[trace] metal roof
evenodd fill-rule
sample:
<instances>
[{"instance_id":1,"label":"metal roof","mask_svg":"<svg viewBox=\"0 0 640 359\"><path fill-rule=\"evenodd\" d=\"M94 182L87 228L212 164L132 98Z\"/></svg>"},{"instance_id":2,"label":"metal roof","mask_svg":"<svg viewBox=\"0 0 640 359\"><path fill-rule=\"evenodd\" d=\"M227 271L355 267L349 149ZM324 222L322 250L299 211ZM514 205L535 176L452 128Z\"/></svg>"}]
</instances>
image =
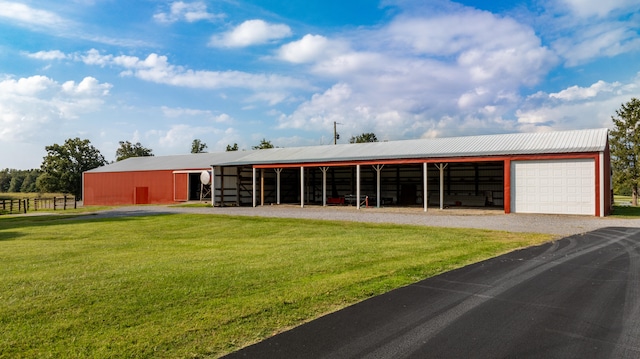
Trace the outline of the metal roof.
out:
<instances>
[{"instance_id":1,"label":"metal roof","mask_svg":"<svg viewBox=\"0 0 640 359\"><path fill-rule=\"evenodd\" d=\"M114 172L154 171L159 170L171 170L175 171L182 170L200 170L209 169L212 163L222 161L228 162L237 160L255 151L230 151L228 152L189 154L181 155L134 157L129 158L87 171L89 173Z\"/></svg>"},{"instance_id":2,"label":"metal roof","mask_svg":"<svg viewBox=\"0 0 640 359\"><path fill-rule=\"evenodd\" d=\"M164 170L191 170L206 169L212 166L227 166L341 162L397 159L475 157L509 155L602 152L606 149L608 132L606 128L596 129L535 133L522 133L423 139L369 143L282 148L247 151L234 151L228 152L130 158L88 171L89 173Z\"/></svg>"},{"instance_id":3,"label":"metal roof","mask_svg":"<svg viewBox=\"0 0 640 359\"><path fill-rule=\"evenodd\" d=\"M337 145L289 148L278 148L255 151L241 158L226 162L221 161L211 162L215 166L254 165L354 161L400 159L431 158L475 157L506 155L572 153L599 152L604 151L607 143L608 129L597 129L536 133L522 133L411 140Z\"/></svg>"}]
</instances>

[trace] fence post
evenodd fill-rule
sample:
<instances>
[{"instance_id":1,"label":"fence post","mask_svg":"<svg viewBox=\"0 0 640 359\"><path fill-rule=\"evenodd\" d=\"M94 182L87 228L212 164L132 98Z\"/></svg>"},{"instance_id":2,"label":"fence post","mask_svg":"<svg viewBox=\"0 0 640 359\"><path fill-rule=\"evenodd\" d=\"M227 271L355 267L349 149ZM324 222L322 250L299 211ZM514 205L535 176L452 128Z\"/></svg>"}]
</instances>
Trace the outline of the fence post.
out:
<instances>
[{"instance_id":1,"label":"fence post","mask_svg":"<svg viewBox=\"0 0 640 359\"><path fill-rule=\"evenodd\" d=\"M56 209L56 205L57 203L55 195L53 198L53 208L55 212Z\"/></svg>"},{"instance_id":2,"label":"fence post","mask_svg":"<svg viewBox=\"0 0 640 359\"><path fill-rule=\"evenodd\" d=\"M74 195L74 209L77 209L77 199Z\"/></svg>"},{"instance_id":3,"label":"fence post","mask_svg":"<svg viewBox=\"0 0 640 359\"><path fill-rule=\"evenodd\" d=\"M28 213L27 212L27 203L28 205L27 199L24 199L24 207L23 205L24 209L24 214Z\"/></svg>"},{"instance_id":4,"label":"fence post","mask_svg":"<svg viewBox=\"0 0 640 359\"><path fill-rule=\"evenodd\" d=\"M67 197L65 194L63 197L64 202L63 203L63 210L66 210L67 198Z\"/></svg>"}]
</instances>

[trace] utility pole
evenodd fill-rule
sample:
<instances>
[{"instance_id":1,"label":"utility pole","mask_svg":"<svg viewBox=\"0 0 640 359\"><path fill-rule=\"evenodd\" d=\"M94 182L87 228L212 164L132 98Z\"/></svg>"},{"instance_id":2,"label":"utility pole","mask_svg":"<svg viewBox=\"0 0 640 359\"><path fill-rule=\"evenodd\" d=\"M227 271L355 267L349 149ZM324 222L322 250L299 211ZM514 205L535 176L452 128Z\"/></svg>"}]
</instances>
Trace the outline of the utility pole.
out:
<instances>
[{"instance_id":1,"label":"utility pole","mask_svg":"<svg viewBox=\"0 0 640 359\"><path fill-rule=\"evenodd\" d=\"M341 123L337 123L335 120L334 122L334 145L338 144L337 143L337 138L338 140L340 136L339 135L337 132L337 128L336 125Z\"/></svg>"}]
</instances>

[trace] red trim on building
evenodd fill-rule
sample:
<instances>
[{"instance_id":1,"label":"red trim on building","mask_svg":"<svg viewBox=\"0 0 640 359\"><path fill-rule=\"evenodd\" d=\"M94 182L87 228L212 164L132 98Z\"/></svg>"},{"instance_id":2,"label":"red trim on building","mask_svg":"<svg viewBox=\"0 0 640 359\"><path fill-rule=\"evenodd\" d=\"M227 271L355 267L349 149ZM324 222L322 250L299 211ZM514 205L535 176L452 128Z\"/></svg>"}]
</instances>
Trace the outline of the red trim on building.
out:
<instances>
[{"instance_id":1,"label":"red trim on building","mask_svg":"<svg viewBox=\"0 0 640 359\"><path fill-rule=\"evenodd\" d=\"M504 173L503 184L504 188L503 192L503 201L504 213L507 214L511 213L511 206L510 208L511 202L511 159L504 159Z\"/></svg>"},{"instance_id":2,"label":"red trim on building","mask_svg":"<svg viewBox=\"0 0 640 359\"><path fill-rule=\"evenodd\" d=\"M595 156L595 194L596 198L595 205L596 205L595 214L596 217L600 217L601 213L601 195L600 197L601 191L600 186L601 182L600 173L600 158L599 154Z\"/></svg>"}]
</instances>

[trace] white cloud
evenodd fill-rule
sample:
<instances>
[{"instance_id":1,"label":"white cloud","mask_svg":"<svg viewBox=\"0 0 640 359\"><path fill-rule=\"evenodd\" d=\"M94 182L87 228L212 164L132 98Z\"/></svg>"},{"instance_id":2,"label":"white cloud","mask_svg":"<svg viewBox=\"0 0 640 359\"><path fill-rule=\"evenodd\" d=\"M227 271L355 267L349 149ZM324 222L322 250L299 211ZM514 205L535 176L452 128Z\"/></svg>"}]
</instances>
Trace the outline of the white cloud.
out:
<instances>
[{"instance_id":1,"label":"white cloud","mask_svg":"<svg viewBox=\"0 0 640 359\"><path fill-rule=\"evenodd\" d=\"M171 108L166 106L162 106L161 109L163 113L166 117L172 118L195 117L200 117L206 120L212 121L218 123L230 122L232 119L229 115L224 113L220 114L215 114L211 111L207 110L192 109L186 108Z\"/></svg>"},{"instance_id":2,"label":"white cloud","mask_svg":"<svg viewBox=\"0 0 640 359\"><path fill-rule=\"evenodd\" d=\"M106 83L101 83L96 79L92 77L85 77L81 82L76 85L74 81L69 81L65 82L62 86L62 91L65 93L76 96L92 97L97 96L107 96L113 85Z\"/></svg>"},{"instance_id":3,"label":"white cloud","mask_svg":"<svg viewBox=\"0 0 640 359\"><path fill-rule=\"evenodd\" d=\"M622 85L618 82L610 84L601 80L586 88L584 87L572 86L557 93L553 93L549 94L549 98L555 98L567 101L580 100L586 99L593 98L605 92L613 92L615 89L620 87Z\"/></svg>"},{"instance_id":4,"label":"white cloud","mask_svg":"<svg viewBox=\"0 0 640 359\"><path fill-rule=\"evenodd\" d=\"M16 96L35 96L40 93L44 92L56 85L55 81L43 76L36 75L28 78L20 78L18 81L12 78L8 78L0 82L0 94L7 96L15 95Z\"/></svg>"},{"instance_id":5,"label":"white cloud","mask_svg":"<svg viewBox=\"0 0 640 359\"><path fill-rule=\"evenodd\" d=\"M172 126L167 130L154 130L148 131L145 135L146 138L154 142L155 147L171 153L177 153L176 149L181 152L188 153L190 149L193 139L197 138L202 140L202 142L207 143L207 137L220 133L221 131L213 127L199 126L193 126L186 124L177 124Z\"/></svg>"},{"instance_id":6,"label":"white cloud","mask_svg":"<svg viewBox=\"0 0 640 359\"><path fill-rule=\"evenodd\" d=\"M603 17L617 10L633 7L637 7L638 3L636 0L609 0L605 1L597 0L559 0L569 8L572 13L582 17L589 17L594 16Z\"/></svg>"},{"instance_id":7,"label":"white cloud","mask_svg":"<svg viewBox=\"0 0 640 359\"><path fill-rule=\"evenodd\" d=\"M271 24L258 19L248 20L226 33L212 36L209 46L218 47L244 47L263 44L291 36L292 34L291 29L286 24Z\"/></svg>"},{"instance_id":8,"label":"white cloud","mask_svg":"<svg viewBox=\"0 0 640 359\"><path fill-rule=\"evenodd\" d=\"M315 75L334 80L335 86L314 95L290 114L279 117L279 127L319 132L332 128L333 121L344 123L343 130L358 134L367 130L375 132L379 138L396 139L410 137L483 133L513 130L517 123L511 115L522 100L519 94L522 88L538 84L557 62L556 55L543 45L532 29L511 19L472 9L464 8L456 13L402 14L393 19L387 26L355 32L337 39L308 35L301 40L282 46L278 54L280 59L295 63L306 64Z\"/></svg>"},{"instance_id":9,"label":"white cloud","mask_svg":"<svg viewBox=\"0 0 640 359\"><path fill-rule=\"evenodd\" d=\"M24 4L10 1L0 1L0 16L9 20L25 24L36 27L46 27L53 28L67 26L68 22L56 14L46 10L36 9Z\"/></svg>"},{"instance_id":10,"label":"white cloud","mask_svg":"<svg viewBox=\"0 0 640 359\"><path fill-rule=\"evenodd\" d=\"M213 20L225 16L222 14L215 14L207 12L207 7L205 3L201 1L189 3L186 3L182 1L174 1L170 7L169 12L159 12L153 15L153 19L161 23L172 23L183 20L189 22L194 22L204 20Z\"/></svg>"},{"instance_id":11,"label":"white cloud","mask_svg":"<svg viewBox=\"0 0 640 359\"><path fill-rule=\"evenodd\" d=\"M547 40L551 47L564 61L566 66L571 67L582 65L604 57L611 57L640 50L640 41L638 37L639 25L640 2L636 0L613 0L609 1L589 0L546 0L541 3L543 10L531 21L535 23L541 36Z\"/></svg>"},{"instance_id":12,"label":"white cloud","mask_svg":"<svg viewBox=\"0 0 640 359\"><path fill-rule=\"evenodd\" d=\"M331 52L332 43L325 36L307 34L302 39L283 45L278 52L279 58L285 61L296 63L306 63L316 61L329 55L326 53Z\"/></svg>"},{"instance_id":13,"label":"white cloud","mask_svg":"<svg viewBox=\"0 0 640 359\"><path fill-rule=\"evenodd\" d=\"M132 56L125 56L101 55L98 50L93 49L88 51L86 55L78 56L80 60L89 65L108 66L119 66L124 68L122 76L133 76L146 81L163 84L182 87L209 89L230 88L245 88L254 90L295 88L300 89L306 89L310 87L306 82L290 77L271 74L254 74L238 71L221 71L193 70L170 64L167 57L153 53L142 59Z\"/></svg>"},{"instance_id":14,"label":"white cloud","mask_svg":"<svg viewBox=\"0 0 640 359\"><path fill-rule=\"evenodd\" d=\"M26 53L27 57L28 57L40 60L59 60L68 59L67 55L62 52L58 50L54 50L50 51L41 51L34 53Z\"/></svg>"},{"instance_id":15,"label":"white cloud","mask_svg":"<svg viewBox=\"0 0 640 359\"><path fill-rule=\"evenodd\" d=\"M470 76L471 80L482 82L510 77L517 78L518 82L531 85L537 83L555 61L553 53L541 44L540 40L532 29L509 18L502 18L489 13L475 10L465 10L457 13L433 17L422 17L400 16L391 23L384 37L394 42L401 52L404 47L414 53L414 57L425 56L436 59L450 57L456 57L458 63Z\"/></svg>"},{"instance_id":16,"label":"white cloud","mask_svg":"<svg viewBox=\"0 0 640 359\"><path fill-rule=\"evenodd\" d=\"M0 141L19 141L34 137L52 135L46 128L53 125L57 126L66 121L77 119L82 114L98 111L104 103L104 98L108 95L111 85L107 83L101 83L90 77L85 78L77 84L73 81L68 81L62 84L43 75L17 79L13 78L6 78L0 82Z\"/></svg>"},{"instance_id":17,"label":"white cloud","mask_svg":"<svg viewBox=\"0 0 640 359\"><path fill-rule=\"evenodd\" d=\"M588 87L573 86L556 93L547 94L540 92L528 97L516 113L518 124L523 131L531 131L586 128L611 127L611 116L615 114L615 110L619 109L621 104L626 102L633 97L640 98L640 73L636 78L626 84L618 82L610 83L599 81Z\"/></svg>"},{"instance_id":18,"label":"white cloud","mask_svg":"<svg viewBox=\"0 0 640 359\"><path fill-rule=\"evenodd\" d=\"M640 50L640 39L637 35L637 29L635 29L628 24L620 22L606 22L602 23L590 23L575 27L580 30L572 34L566 34L552 43L553 49L566 60L567 66L574 66L579 65L600 57L613 57L621 54Z\"/></svg>"}]
</instances>

